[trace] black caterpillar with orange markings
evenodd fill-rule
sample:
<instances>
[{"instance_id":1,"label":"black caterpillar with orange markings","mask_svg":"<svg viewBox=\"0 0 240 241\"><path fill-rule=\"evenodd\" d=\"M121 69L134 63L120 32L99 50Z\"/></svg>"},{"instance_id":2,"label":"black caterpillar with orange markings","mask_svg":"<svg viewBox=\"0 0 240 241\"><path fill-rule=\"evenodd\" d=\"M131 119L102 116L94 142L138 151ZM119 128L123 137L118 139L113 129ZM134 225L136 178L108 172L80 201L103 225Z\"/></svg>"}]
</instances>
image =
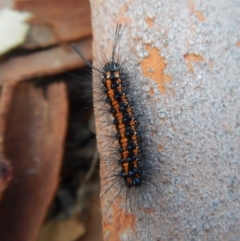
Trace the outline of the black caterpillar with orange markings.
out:
<instances>
[{"instance_id":1,"label":"black caterpillar with orange markings","mask_svg":"<svg viewBox=\"0 0 240 241\"><path fill-rule=\"evenodd\" d=\"M115 135L118 140L119 146L120 159L118 161L122 168L119 175L124 179L125 184L127 187L140 186L142 181L142 177L141 158L142 158L141 143L142 138L140 138L141 133L138 129L138 123L134 114L134 109L126 93L127 91L129 94L128 86L129 88L129 73L126 73L121 63L116 58L116 48L122 27L120 24L116 26L115 38L112 53L111 60L104 64L104 65L101 69L94 66L84 57L74 44L72 44L73 49L77 52L87 65L91 67L96 73L100 74L104 88L104 92L106 96L105 100L109 106L109 112L115 117L113 122L116 128L117 134Z\"/></svg>"},{"instance_id":2,"label":"black caterpillar with orange markings","mask_svg":"<svg viewBox=\"0 0 240 241\"><path fill-rule=\"evenodd\" d=\"M88 66L92 68L94 79L93 83L94 101L94 113L99 123L98 130L97 137L99 141L99 148L106 148L100 154L101 198L104 197L111 203L104 207L107 210L116 199L120 201L126 209L137 210L140 208L147 208L151 207L151 200L159 187L159 183L156 177L160 175L160 168L159 155L154 140L153 122L150 109L146 102L146 98L140 90L140 74L138 77L138 70L132 60L126 58L125 55L118 45L122 29L122 25L117 25L110 59L102 51L102 58L99 60L97 55L97 67L92 65L77 48L73 43L72 48L75 50ZM111 132L111 136L106 134Z\"/></svg>"},{"instance_id":3,"label":"black caterpillar with orange markings","mask_svg":"<svg viewBox=\"0 0 240 241\"><path fill-rule=\"evenodd\" d=\"M119 217L119 229L115 232L120 234L123 229L134 220L138 222L142 222L141 227L145 226L146 230L139 230L140 236L135 240L142 240L142 234L146 237L148 229L152 227L151 220L155 221L154 212L152 212L152 203L161 186L158 178L162 176L160 170L159 154L154 141L156 130L153 129L154 121L151 116L151 110L147 103L148 94L141 92L141 82L143 77L136 65L135 56L126 55L127 48L120 48L120 43L118 43L122 29L121 25L117 24L112 49L98 49L95 55L96 64L93 66L73 44L73 48L93 71L93 85L94 112L97 122L97 136L100 159L101 192L100 193L102 212L105 213L113 206L117 209L112 209L111 215L103 215L103 223L110 227ZM115 238L107 232L107 236L106 240L115 240ZM111 55L111 57L105 56L105 51ZM135 214L135 216L129 215L129 211ZM123 220L120 213L125 215ZM101 35L106 39L107 35ZM149 240L148 237L143 240ZM99 59L100 52L102 55ZM148 217L152 216L152 220Z\"/></svg>"},{"instance_id":4,"label":"black caterpillar with orange markings","mask_svg":"<svg viewBox=\"0 0 240 241\"><path fill-rule=\"evenodd\" d=\"M112 61L108 63L104 66L105 74L104 72L103 83L105 88L104 90L108 98L106 99L110 106L110 111L114 117L114 123L116 127L117 132L116 136L120 147L119 150L121 157L119 164L123 167L119 175L124 179L126 186L130 187L134 186L138 186L141 184L142 176L142 170L140 166L141 164L140 162L141 158L140 139L137 126L137 122L134 117L134 113L133 108L130 104L127 96L124 92L123 82L124 74L121 70L119 65L113 58Z\"/></svg>"}]
</instances>

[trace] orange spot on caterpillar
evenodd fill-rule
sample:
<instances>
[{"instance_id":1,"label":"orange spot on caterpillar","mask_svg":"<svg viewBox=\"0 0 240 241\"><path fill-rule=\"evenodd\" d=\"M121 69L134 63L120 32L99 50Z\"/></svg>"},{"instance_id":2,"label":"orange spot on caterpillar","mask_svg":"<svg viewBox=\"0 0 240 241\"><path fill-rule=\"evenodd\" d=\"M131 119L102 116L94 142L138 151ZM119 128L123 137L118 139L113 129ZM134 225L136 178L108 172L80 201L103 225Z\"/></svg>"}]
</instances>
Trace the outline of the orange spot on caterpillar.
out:
<instances>
[{"instance_id":1,"label":"orange spot on caterpillar","mask_svg":"<svg viewBox=\"0 0 240 241\"><path fill-rule=\"evenodd\" d=\"M187 65L187 66L190 72L194 72L192 62L198 62L198 63L203 61L205 59L200 55L198 55L194 53L188 53L190 54L185 54L184 57L186 61Z\"/></svg>"},{"instance_id":2,"label":"orange spot on caterpillar","mask_svg":"<svg viewBox=\"0 0 240 241\"><path fill-rule=\"evenodd\" d=\"M164 94L166 90L166 83L171 81L171 79L172 79L170 75L166 75L165 76L164 71L166 67L166 63L164 58L160 56L159 50L158 49L154 47L154 48L149 45L147 45L146 48L149 54L149 56L144 59L140 64L142 68L143 72L143 73L145 76L150 78L156 82L161 93Z\"/></svg>"}]
</instances>

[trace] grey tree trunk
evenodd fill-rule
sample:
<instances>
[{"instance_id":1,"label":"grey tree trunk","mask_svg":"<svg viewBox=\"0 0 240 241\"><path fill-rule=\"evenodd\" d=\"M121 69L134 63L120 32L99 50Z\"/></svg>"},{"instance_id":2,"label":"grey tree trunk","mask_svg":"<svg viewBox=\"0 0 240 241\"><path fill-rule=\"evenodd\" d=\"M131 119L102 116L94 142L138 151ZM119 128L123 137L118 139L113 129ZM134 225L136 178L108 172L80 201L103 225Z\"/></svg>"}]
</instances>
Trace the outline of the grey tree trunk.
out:
<instances>
[{"instance_id":1,"label":"grey tree trunk","mask_svg":"<svg viewBox=\"0 0 240 241\"><path fill-rule=\"evenodd\" d=\"M140 102L145 106L150 117L144 116L151 126L152 130L149 136L153 144L153 165L160 169L152 173L154 182L159 184L153 188L146 189L147 199L136 200L137 206L129 210L122 205L124 197L114 182L107 196L102 190L101 201L103 212L103 228L105 240L127 240L131 241L166 240L206 240L213 241L230 240L235 241L239 239L240 233L240 95L240 1L194 0L190 1L128 0L115 1L111 0L91 0L94 40L93 45L95 65L104 53L108 58L111 53L114 34L117 23L125 26L119 43L121 55L126 57L130 67L135 65L130 71L136 73L138 77L132 81L137 81L141 94ZM109 157L109 148L106 143L112 143L108 132L102 126L104 116L97 116L98 147L101 159L101 177L109 171L106 167L105 159ZM99 112L99 104L95 103L95 112ZM107 180L102 178L103 190ZM95 97L101 93L95 90ZM94 84L100 81L95 77Z\"/></svg>"}]
</instances>

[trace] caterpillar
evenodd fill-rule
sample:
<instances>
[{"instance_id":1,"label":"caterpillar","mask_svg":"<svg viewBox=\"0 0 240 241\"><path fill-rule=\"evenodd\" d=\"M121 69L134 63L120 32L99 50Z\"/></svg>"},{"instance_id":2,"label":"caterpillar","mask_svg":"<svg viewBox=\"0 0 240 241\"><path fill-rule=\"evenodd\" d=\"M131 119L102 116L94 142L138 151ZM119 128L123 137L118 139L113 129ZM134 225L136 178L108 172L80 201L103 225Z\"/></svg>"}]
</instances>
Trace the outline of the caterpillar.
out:
<instances>
[{"instance_id":1,"label":"caterpillar","mask_svg":"<svg viewBox=\"0 0 240 241\"><path fill-rule=\"evenodd\" d=\"M97 136L98 142L101 142L100 148L108 149L103 153L109 153L104 155L100 153L101 196L109 200L107 207L102 207L103 211L107 212L112 205L116 205L119 210L126 210L129 212L136 213L143 217L145 211L148 212L151 207L151 201L155 193L158 189L159 183L157 183L156 175L160 175L160 170L158 156L151 140L151 135L152 131L150 126L151 118L150 112L142 99L136 67L129 64L126 57L124 59L120 53L118 45L123 29L122 25L117 24L110 59L103 53L102 59L95 65L91 64L83 55L79 49L72 43L72 47L84 61L93 71L93 90L95 93L95 99L94 110L96 118L100 120L102 128L106 128L109 135L101 134L102 130L98 130ZM138 210L143 210L144 212L140 214Z\"/></svg>"}]
</instances>

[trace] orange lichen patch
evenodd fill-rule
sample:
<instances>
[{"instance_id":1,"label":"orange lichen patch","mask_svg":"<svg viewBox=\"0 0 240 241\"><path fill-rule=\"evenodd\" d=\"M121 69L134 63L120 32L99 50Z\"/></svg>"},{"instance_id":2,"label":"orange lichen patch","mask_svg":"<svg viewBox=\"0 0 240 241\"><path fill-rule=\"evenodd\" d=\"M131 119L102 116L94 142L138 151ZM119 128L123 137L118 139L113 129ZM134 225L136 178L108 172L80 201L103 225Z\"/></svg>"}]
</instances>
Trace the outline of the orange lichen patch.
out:
<instances>
[{"instance_id":1,"label":"orange lichen patch","mask_svg":"<svg viewBox=\"0 0 240 241\"><path fill-rule=\"evenodd\" d=\"M240 40L238 40L236 44L236 46L240 48Z\"/></svg>"},{"instance_id":2,"label":"orange lichen patch","mask_svg":"<svg viewBox=\"0 0 240 241\"><path fill-rule=\"evenodd\" d=\"M189 2L188 7L189 5L190 12L195 15L198 20L202 22L205 21L205 17L202 13L202 11L201 13L198 9L197 11L193 2Z\"/></svg>"},{"instance_id":3,"label":"orange lichen patch","mask_svg":"<svg viewBox=\"0 0 240 241\"><path fill-rule=\"evenodd\" d=\"M155 94L154 93L154 92L153 88L150 88L149 93L151 95Z\"/></svg>"},{"instance_id":4,"label":"orange lichen patch","mask_svg":"<svg viewBox=\"0 0 240 241\"><path fill-rule=\"evenodd\" d=\"M162 145L160 143L158 146L158 150L161 151L164 149Z\"/></svg>"},{"instance_id":5,"label":"orange lichen patch","mask_svg":"<svg viewBox=\"0 0 240 241\"><path fill-rule=\"evenodd\" d=\"M108 236L107 240L115 241L119 241L122 240L121 237L123 235L128 235L126 236L132 235L132 232L135 232L136 220L136 216L130 213L122 208L123 204L126 200L122 197L119 195L114 201L111 206L112 212L112 217L118 217L112 219L104 216L103 223L103 228L105 232Z\"/></svg>"},{"instance_id":6,"label":"orange lichen patch","mask_svg":"<svg viewBox=\"0 0 240 241\"><path fill-rule=\"evenodd\" d=\"M192 53L188 53L190 54L185 54L184 57L187 63L187 66L190 72L193 72L193 67L192 62L202 62L204 60L202 56L200 55L199 55Z\"/></svg>"},{"instance_id":7,"label":"orange lichen patch","mask_svg":"<svg viewBox=\"0 0 240 241\"><path fill-rule=\"evenodd\" d=\"M116 208L114 209L115 213L114 216L120 218L115 218L117 219L113 220L113 224L111 227L111 232L114 236L109 240L119 241L123 239L121 239L121 234L126 233L124 234L128 234L129 230L129 229L133 231L135 230L136 218L136 216L132 214L125 212L124 212L118 208ZM118 206L119 206L123 203L119 203ZM116 234L119 234L119 237L116 236ZM118 221L121 220L121 222ZM121 232L118 231L121 230Z\"/></svg>"},{"instance_id":8,"label":"orange lichen patch","mask_svg":"<svg viewBox=\"0 0 240 241\"><path fill-rule=\"evenodd\" d=\"M148 17L148 18L145 19L146 23L147 23L148 27L152 27L154 23L154 20Z\"/></svg>"},{"instance_id":9,"label":"orange lichen patch","mask_svg":"<svg viewBox=\"0 0 240 241\"><path fill-rule=\"evenodd\" d=\"M164 58L160 56L159 50L156 48L154 48L149 45L147 45L146 48L149 54L149 56L143 60L140 64L142 68L143 72L143 73L145 76L150 78L156 82L161 93L164 94L166 89L165 85L166 83L171 81L171 76L163 74L166 67L166 63Z\"/></svg>"},{"instance_id":10,"label":"orange lichen patch","mask_svg":"<svg viewBox=\"0 0 240 241\"><path fill-rule=\"evenodd\" d=\"M198 20L203 22L204 20L205 22L205 17L201 12L196 10L195 13L196 16Z\"/></svg>"},{"instance_id":11,"label":"orange lichen patch","mask_svg":"<svg viewBox=\"0 0 240 241\"><path fill-rule=\"evenodd\" d=\"M115 23L122 24L123 26L128 25L131 21L131 20L126 14L126 13L128 10L129 6L126 4L122 4L122 6L118 9L118 13L113 19L113 28L115 27ZM104 1L99 4L101 5L106 2Z\"/></svg>"}]
</instances>

